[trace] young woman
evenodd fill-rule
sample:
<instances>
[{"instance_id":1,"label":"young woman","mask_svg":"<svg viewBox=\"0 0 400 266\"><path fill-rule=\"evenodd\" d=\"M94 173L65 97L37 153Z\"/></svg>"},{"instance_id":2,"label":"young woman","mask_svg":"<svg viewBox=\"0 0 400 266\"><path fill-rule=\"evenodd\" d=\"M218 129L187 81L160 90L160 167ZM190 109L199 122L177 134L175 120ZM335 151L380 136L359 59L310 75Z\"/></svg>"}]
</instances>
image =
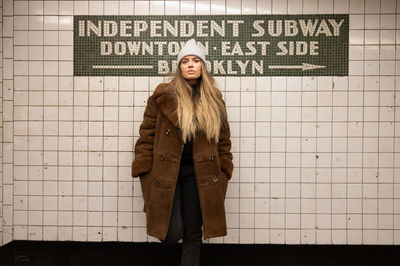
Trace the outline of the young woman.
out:
<instances>
[{"instance_id":1,"label":"young woman","mask_svg":"<svg viewBox=\"0 0 400 266\"><path fill-rule=\"evenodd\" d=\"M139 132L140 136L135 145L135 158L132 164L132 177L140 177L141 185L147 222L147 233L159 239L166 245L172 245L176 243L182 238L183 242L182 247L181 266L194 266L199 265L202 236L204 230L204 239L227 235L224 202L228 181L231 177L233 168L229 125L227 119L225 104L213 78L205 67L205 54L192 38L185 45L178 54L178 68L171 81L158 85L153 94L148 99L147 105Z\"/></svg>"}]
</instances>

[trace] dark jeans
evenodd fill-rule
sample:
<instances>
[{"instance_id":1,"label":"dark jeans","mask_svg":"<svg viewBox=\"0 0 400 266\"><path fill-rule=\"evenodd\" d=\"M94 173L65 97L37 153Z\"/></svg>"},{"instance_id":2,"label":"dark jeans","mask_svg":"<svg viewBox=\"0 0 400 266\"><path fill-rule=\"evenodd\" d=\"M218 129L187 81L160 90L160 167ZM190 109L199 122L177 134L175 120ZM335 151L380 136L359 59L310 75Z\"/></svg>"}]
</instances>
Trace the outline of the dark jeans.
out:
<instances>
[{"instance_id":1,"label":"dark jeans","mask_svg":"<svg viewBox=\"0 0 400 266\"><path fill-rule=\"evenodd\" d=\"M197 187L193 163L182 163L181 165L173 201L173 206L170 219L170 222L166 238L163 242L165 245L170 246L176 244L182 237L183 238L181 260L181 266L197 266L199 265L202 240L202 220L199 197Z\"/></svg>"}]
</instances>

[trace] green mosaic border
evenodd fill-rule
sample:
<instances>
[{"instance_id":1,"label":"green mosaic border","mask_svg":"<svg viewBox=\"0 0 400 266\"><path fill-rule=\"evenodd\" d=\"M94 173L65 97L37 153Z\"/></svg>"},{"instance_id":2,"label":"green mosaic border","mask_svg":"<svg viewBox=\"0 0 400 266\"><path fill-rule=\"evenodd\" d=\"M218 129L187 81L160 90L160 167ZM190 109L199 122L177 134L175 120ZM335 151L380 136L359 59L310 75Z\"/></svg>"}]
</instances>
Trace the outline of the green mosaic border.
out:
<instances>
[{"instance_id":1,"label":"green mosaic border","mask_svg":"<svg viewBox=\"0 0 400 266\"><path fill-rule=\"evenodd\" d=\"M216 76L348 76L349 20L349 14L326 14L322 15L314 14L306 15L265 15L171 16L74 16L74 76L165 76L167 68L159 68L159 62L167 61L169 70L172 70L172 61L176 60L176 54L168 55L168 44L172 52L177 52L177 44L182 43L192 38L203 44L208 43L208 50L207 61L211 62L211 73ZM167 21L172 25L183 23L182 21L189 21L186 30L193 29L193 36L163 36L163 21ZM203 29L203 34L211 34L210 30L211 20L220 26L225 22L225 36L221 37L216 30L213 36L198 36L201 30L195 26L202 21L208 21L203 26L208 24L208 29ZM114 21L117 25L117 34L113 36L104 36L104 26L113 24L105 21ZM309 21L316 24L313 36L304 36L302 26ZM96 36L93 29L87 37L87 21L91 21L97 27L100 21L102 30L97 32L103 36ZM143 54L143 50L137 48L139 44L153 45L152 55L147 53ZM265 30L265 35L256 37L251 35L261 31L253 25L254 21L265 21L257 25ZM222 55L222 42L230 42L231 49L225 50L235 55ZM268 33L270 28L272 33L277 32L278 22L282 21L282 35L273 37ZM276 54L283 51L279 47L279 42L286 42L287 55L279 56ZM289 21L296 21L299 33L295 36L284 36L286 28L288 35L294 34L296 30L290 27L294 23ZM317 42L318 48L313 51L319 55L310 55L310 48L313 42ZM139 27L144 25L137 21L145 21L148 25L148 30L140 32ZM289 55L289 53L304 52L305 42L309 52L305 55ZM111 55L101 55L101 42L103 42L103 53L108 53L112 50ZM160 24L153 22L155 26L151 32L151 21L162 21L159 29ZM336 25L336 31L330 20L338 23L343 20L340 26ZM256 49L256 53L246 45L250 42L255 42L251 46ZM268 21L274 21L273 27L267 28ZM160 42L166 43L159 52ZM236 41L241 49L233 48ZM131 21L124 25L120 21ZM240 21L244 23L235 22L228 23L228 21ZM121 55L115 54L116 48ZM235 32L235 23L239 26ZM195 27L190 27L190 21ZM160 69L166 70L161 74ZM162 36L153 36L160 33ZM294 45L291 49L290 42ZM242 50L243 55L238 55ZM111 26L108 32L112 32ZM296 50L296 44L300 49ZM125 54L122 53L125 46ZM135 33L140 36L135 37Z\"/></svg>"}]
</instances>

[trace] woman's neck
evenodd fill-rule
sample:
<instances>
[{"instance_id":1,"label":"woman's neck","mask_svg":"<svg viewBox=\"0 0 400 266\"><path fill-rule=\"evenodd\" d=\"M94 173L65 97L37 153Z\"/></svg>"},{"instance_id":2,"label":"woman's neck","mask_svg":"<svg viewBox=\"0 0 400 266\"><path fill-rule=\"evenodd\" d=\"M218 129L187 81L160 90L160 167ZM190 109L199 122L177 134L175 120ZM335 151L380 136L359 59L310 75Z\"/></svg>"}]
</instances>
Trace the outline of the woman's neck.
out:
<instances>
[{"instance_id":1,"label":"woman's neck","mask_svg":"<svg viewBox=\"0 0 400 266\"><path fill-rule=\"evenodd\" d=\"M187 81L189 85L193 85L197 84L198 80L196 79L189 79L191 80L187 80Z\"/></svg>"},{"instance_id":2,"label":"woman's neck","mask_svg":"<svg viewBox=\"0 0 400 266\"><path fill-rule=\"evenodd\" d=\"M192 89L192 96L193 98L196 97L196 96L198 92L198 83L189 83L189 84Z\"/></svg>"}]
</instances>

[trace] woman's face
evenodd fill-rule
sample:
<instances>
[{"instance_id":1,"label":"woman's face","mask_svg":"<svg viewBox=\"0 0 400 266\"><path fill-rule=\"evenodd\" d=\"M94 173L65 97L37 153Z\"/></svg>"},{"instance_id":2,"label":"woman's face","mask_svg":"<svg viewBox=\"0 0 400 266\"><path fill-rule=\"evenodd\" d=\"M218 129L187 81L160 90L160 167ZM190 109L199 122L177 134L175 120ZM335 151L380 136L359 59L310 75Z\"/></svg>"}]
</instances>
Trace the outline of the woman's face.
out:
<instances>
[{"instance_id":1,"label":"woman's face","mask_svg":"<svg viewBox=\"0 0 400 266\"><path fill-rule=\"evenodd\" d=\"M192 82L197 81L197 80L201 75L201 66L202 64L201 59L196 56L192 55L187 55L189 56L186 56L181 60L180 67L183 76L190 84L191 80Z\"/></svg>"}]
</instances>

